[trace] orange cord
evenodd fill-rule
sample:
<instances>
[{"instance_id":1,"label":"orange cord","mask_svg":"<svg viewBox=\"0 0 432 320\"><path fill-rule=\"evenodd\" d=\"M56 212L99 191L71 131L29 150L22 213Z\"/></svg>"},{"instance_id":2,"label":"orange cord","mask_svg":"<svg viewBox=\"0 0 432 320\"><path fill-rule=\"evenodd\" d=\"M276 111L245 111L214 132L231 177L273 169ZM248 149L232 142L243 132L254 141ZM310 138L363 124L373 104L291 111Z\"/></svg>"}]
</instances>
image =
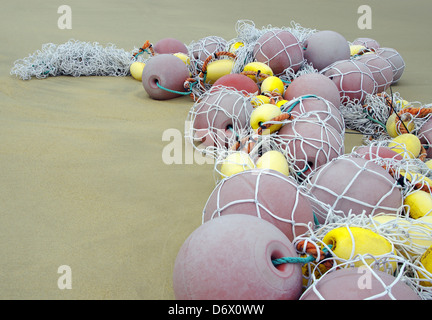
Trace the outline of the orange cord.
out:
<instances>
[{"instance_id":1,"label":"orange cord","mask_svg":"<svg viewBox=\"0 0 432 320\"><path fill-rule=\"evenodd\" d=\"M289 113L283 113L280 115L275 117L270 121L280 121L289 120L293 119L293 116ZM267 129L273 125L272 123L268 123L262 125L257 128L257 134L260 135L263 133L263 130Z\"/></svg>"},{"instance_id":2,"label":"orange cord","mask_svg":"<svg viewBox=\"0 0 432 320\"><path fill-rule=\"evenodd\" d=\"M154 55L155 57L155 52L154 52L152 44L151 44L148 39L141 48L140 47L138 52L133 54L134 57L136 57L136 55L148 49L153 57Z\"/></svg>"},{"instance_id":3,"label":"orange cord","mask_svg":"<svg viewBox=\"0 0 432 320\"><path fill-rule=\"evenodd\" d=\"M296 246L297 251L306 253L313 256L317 260L319 255L319 261L317 262L322 262L322 264L328 269L332 268L333 266L333 261L331 260L321 261L326 258L326 255L324 251L320 249L319 252L316 247L313 243L302 240Z\"/></svg>"}]
</instances>

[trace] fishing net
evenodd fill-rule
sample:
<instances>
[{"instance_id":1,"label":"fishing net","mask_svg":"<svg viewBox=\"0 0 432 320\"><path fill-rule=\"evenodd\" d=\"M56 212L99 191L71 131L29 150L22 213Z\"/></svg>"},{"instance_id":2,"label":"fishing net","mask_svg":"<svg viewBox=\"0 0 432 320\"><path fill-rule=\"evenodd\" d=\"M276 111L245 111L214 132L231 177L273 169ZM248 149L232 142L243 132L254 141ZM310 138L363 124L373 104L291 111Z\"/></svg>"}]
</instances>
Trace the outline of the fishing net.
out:
<instances>
[{"instance_id":1,"label":"fishing net","mask_svg":"<svg viewBox=\"0 0 432 320\"><path fill-rule=\"evenodd\" d=\"M398 92L396 92L390 95L384 92L377 94L367 94L363 103L358 103L358 101L350 101L340 106L340 110L345 121L346 128L355 130L368 136L368 140L385 140L390 138L388 131L391 120L394 124L394 136L404 133L411 132L417 132L430 117L431 105L423 105L417 101L408 102L402 98Z\"/></svg>"},{"instance_id":2,"label":"fishing net","mask_svg":"<svg viewBox=\"0 0 432 320\"><path fill-rule=\"evenodd\" d=\"M10 73L24 80L28 80L34 77L41 79L51 76L58 76L65 75L77 77L82 76L126 76L130 74L129 70L131 63L138 60L141 61L146 58L141 55L134 59L134 54L137 50L128 51L118 48L113 44L108 44L106 47L96 42L91 43L75 40L69 40L68 42L59 45L51 43L44 44L41 50L38 50L27 57L16 61Z\"/></svg>"},{"instance_id":3,"label":"fishing net","mask_svg":"<svg viewBox=\"0 0 432 320\"><path fill-rule=\"evenodd\" d=\"M389 293L391 299L405 299L394 295L398 289L394 288L400 281L405 284L414 292L422 299L430 299L432 294L431 286L432 280L431 275L419 261L418 255L425 252L427 246L417 245L418 250L414 253L413 248L422 241L430 241L431 225L415 223L412 219L407 218L400 214L391 215L383 214L372 216L364 214L357 215L351 214L344 217L337 217L333 222L319 225L314 228L309 228L308 232L298 237L294 241L299 254L303 256L313 255L316 259L303 266L304 287L318 295L321 299L325 299L320 293L327 295L327 299L332 299L327 294L333 289L321 286L320 280L337 270L344 269L352 269L353 273L357 273L359 268L363 268L362 274L368 272L370 276L378 280L382 279L384 273L396 277L391 281L384 284L378 292L369 291L370 296L361 296L368 292L358 286L359 282L354 283L353 289L344 299L375 299ZM344 287L341 283L337 283L340 288ZM345 230L344 234L338 231ZM421 280L419 274L423 275Z\"/></svg>"}]
</instances>

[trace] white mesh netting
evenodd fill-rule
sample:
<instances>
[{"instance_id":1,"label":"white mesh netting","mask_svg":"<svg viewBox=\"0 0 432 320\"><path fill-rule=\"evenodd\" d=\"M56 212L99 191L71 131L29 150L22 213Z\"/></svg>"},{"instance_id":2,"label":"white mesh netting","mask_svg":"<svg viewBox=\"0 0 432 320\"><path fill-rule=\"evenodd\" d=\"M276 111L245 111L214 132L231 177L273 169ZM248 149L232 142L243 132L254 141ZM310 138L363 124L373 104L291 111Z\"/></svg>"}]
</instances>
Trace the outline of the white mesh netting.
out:
<instances>
[{"instance_id":1,"label":"white mesh netting","mask_svg":"<svg viewBox=\"0 0 432 320\"><path fill-rule=\"evenodd\" d=\"M118 48L113 44L103 46L96 42L91 43L75 40L69 40L68 42L59 45L51 43L44 44L41 50L38 50L27 57L16 61L10 73L24 80L28 80L33 77L40 78L46 78L50 76L70 75L75 77L84 76L125 76L129 74L130 64L135 61L133 54L138 50L127 51ZM138 58L143 60L143 55Z\"/></svg>"}]
</instances>

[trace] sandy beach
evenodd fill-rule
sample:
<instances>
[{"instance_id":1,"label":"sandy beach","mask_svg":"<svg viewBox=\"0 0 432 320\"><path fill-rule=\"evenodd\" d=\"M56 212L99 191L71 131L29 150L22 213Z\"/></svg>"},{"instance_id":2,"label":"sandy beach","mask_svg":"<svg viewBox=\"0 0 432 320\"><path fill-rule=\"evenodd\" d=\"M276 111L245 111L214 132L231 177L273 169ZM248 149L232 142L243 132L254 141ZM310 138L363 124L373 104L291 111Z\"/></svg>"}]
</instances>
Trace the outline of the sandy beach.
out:
<instances>
[{"instance_id":1,"label":"sandy beach","mask_svg":"<svg viewBox=\"0 0 432 320\"><path fill-rule=\"evenodd\" d=\"M294 21L307 28L338 31L349 41L359 37L369 37L377 40L382 46L396 48L405 60L406 68L401 80L392 89L408 101L432 102L432 69L430 32L432 4L424 0L338 1L246 1L188 1L76 0L68 4L72 11L72 29L59 29L58 24L60 2L51 0L30 2L19 0L3 2L0 21L2 48L0 54L0 281L0 299L114 299L173 300L172 273L177 252L187 236L201 224L202 209L215 185L212 164L166 164L161 157L167 142L161 139L167 129L177 130L183 135L186 117L194 102L187 96L165 101L156 101L149 98L141 83L131 77L49 77L45 79L22 80L10 74L14 61L28 56L46 43L62 44L71 39L115 45L128 51L141 46L147 40L154 42L166 37L175 38L187 44L209 35L216 35L228 40L236 37L235 25L238 20L249 19L259 28L269 25L283 27ZM363 30L358 27L358 7L365 4L372 8L372 28ZM58 267L68 265L72 273L72 289L60 290ZM345 143L346 152L361 142L361 136L347 133Z\"/></svg>"}]
</instances>

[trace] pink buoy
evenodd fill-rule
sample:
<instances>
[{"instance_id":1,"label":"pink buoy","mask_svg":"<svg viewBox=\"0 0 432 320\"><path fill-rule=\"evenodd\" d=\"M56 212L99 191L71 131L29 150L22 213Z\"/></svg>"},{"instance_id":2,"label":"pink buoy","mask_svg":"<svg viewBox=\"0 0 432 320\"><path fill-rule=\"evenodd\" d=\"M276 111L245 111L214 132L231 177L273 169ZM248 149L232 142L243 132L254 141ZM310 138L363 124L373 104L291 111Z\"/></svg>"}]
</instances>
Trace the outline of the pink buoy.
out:
<instances>
[{"instance_id":1,"label":"pink buoy","mask_svg":"<svg viewBox=\"0 0 432 320\"><path fill-rule=\"evenodd\" d=\"M287 236L289 240L293 241L295 237L305 233L308 229L308 224L313 225L314 218L311 205L307 196L292 177L285 176L276 171L252 169L231 176L220 181L213 191L208 199L203 212L203 222L223 216L235 213L239 213L256 216L265 220L273 224Z\"/></svg>"},{"instance_id":2,"label":"pink buoy","mask_svg":"<svg viewBox=\"0 0 432 320\"><path fill-rule=\"evenodd\" d=\"M333 271L327 273L309 287L301 296L300 300L386 300L421 300L419 295L401 279L395 277L382 271L365 268L358 268L352 267L350 268L344 268Z\"/></svg>"},{"instance_id":3,"label":"pink buoy","mask_svg":"<svg viewBox=\"0 0 432 320\"><path fill-rule=\"evenodd\" d=\"M303 50L297 38L289 31L280 29L274 29L266 32L258 38L253 49L253 56L256 61L267 64L272 69L273 73L277 76L283 73L285 69L290 68L295 72L298 70L304 61Z\"/></svg>"},{"instance_id":4,"label":"pink buoy","mask_svg":"<svg viewBox=\"0 0 432 320\"><path fill-rule=\"evenodd\" d=\"M184 85L185 80L189 77L189 72L184 62L176 56L169 54L160 54L152 57L147 61L142 74L142 83L145 90L152 99L159 100L165 100L174 98L183 95L178 92L185 92Z\"/></svg>"},{"instance_id":5,"label":"pink buoy","mask_svg":"<svg viewBox=\"0 0 432 320\"><path fill-rule=\"evenodd\" d=\"M400 161L404 159L403 158L400 154L386 146L377 146L371 145L369 146L361 146L356 148L351 154L355 156L359 156L367 160L392 159Z\"/></svg>"},{"instance_id":6,"label":"pink buoy","mask_svg":"<svg viewBox=\"0 0 432 320\"><path fill-rule=\"evenodd\" d=\"M290 100L306 95L316 95L321 97L331 102L335 107L339 109L340 105L340 95L339 90L335 83L325 76L319 73L307 73L299 76L292 81L286 89L284 93L284 99Z\"/></svg>"},{"instance_id":7,"label":"pink buoy","mask_svg":"<svg viewBox=\"0 0 432 320\"><path fill-rule=\"evenodd\" d=\"M255 81L250 78L246 75L233 73L234 74L228 74L221 77L217 80L215 82L211 87L210 91L218 90L219 86L223 86L235 89L239 91L244 91L248 94L257 95L259 92L259 88Z\"/></svg>"},{"instance_id":8,"label":"pink buoy","mask_svg":"<svg viewBox=\"0 0 432 320\"><path fill-rule=\"evenodd\" d=\"M153 47L156 54L168 54L181 53L188 54L188 50L185 44L182 42L176 39L172 38L166 38L159 40Z\"/></svg>"},{"instance_id":9,"label":"pink buoy","mask_svg":"<svg viewBox=\"0 0 432 320\"><path fill-rule=\"evenodd\" d=\"M393 69L389 62L384 58L376 54L365 54L356 58L356 60L364 63L368 67L372 74L375 81L376 81L377 85L376 93L381 93L389 88L393 81Z\"/></svg>"},{"instance_id":10,"label":"pink buoy","mask_svg":"<svg viewBox=\"0 0 432 320\"><path fill-rule=\"evenodd\" d=\"M286 257L298 257L293 245L280 230L270 223L264 220L253 216L242 214L232 214L208 221L193 231L180 248L176 258L173 273L173 286L175 298L179 300L297 300L301 294L302 286L302 280L301 265L297 263L286 263L275 267L271 260Z\"/></svg>"},{"instance_id":11,"label":"pink buoy","mask_svg":"<svg viewBox=\"0 0 432 320\"><path fill-rule=\"evenodd\" d=\"M345 104L350 101L357 101L361 104L368 94L374 94L376 91L376 83L371 72L367 66L362 62L349 59L351 60L342 60L334 63L321 71L322 74L326 76L335 83L339 90L341 97L341 103Z\"/></svg>"},{"instance_id":12,"label":"pink buoy","mask_svg":"<svg viewBox=\"0 0 432 320\"><path fill-rule=\"evenodd\" d=\"M362 38L357 38L351 43L354 45L360 45L365 47L369 49L373 49L375 50L379 48L380 48L380 44L375 40L371 38L361 37Z\"/></svg>"},{"instance_id":13,"label":"pink buoy","mask_svg":"<svg viewBox=\"0 0 432 320\"><path fill-rule=\"evenodd\" d=\"M192 136L195 143L202 143L204 147L227 148L233 143L237 135L245 133L249 127L249 120L253 107L249 99L241 92L236 90L221 86L218 90L205 92L200 99L193 106L189 114L193 130Z\"/></svg>"},{"instance_id":14,"label":"pink buoy","mask_svg":"<svg viewBox=\"0 0 432 320\"><path fill-rule=\"evenodd\" d=\"M314 195L316 199L322 202L324 210L320 213L316 212L319 223L325 223L329 212L337 216L346 216L350 214L358 215L364 213L366 216L379 213L390 213L395 214L399 209L403 202L401 190L395 179L382 167L372 161L359 157L353 157L348 155L334 159L317 170L310 175L306 184L310 193Z\"/></svg>"},{"instance_id":15,"label":"pink buoy","mask_svg":"<svg viewBox=\"0 0 432 320\"><path fill-rule=\"evenodd\" d=\"M344 135L321 119L316 113L308 113L295 118L291 121L285 124L277 133L275 138L280 145L281 149L286 151L291 163L293 170L299 179L303 180L313 171L327 163L333 159L338 157L344 153Z\"/></svg>"},{"instance_id":16,"label":"pink buoy","mask_svg":"<svg viewBox=\"0 0 432 320\"><path fill-rule=\"evenodd\" d=\"M334 62L341 60L346 60L350 58L350 47L348 42L340 33L329 30L322 31L319 31L311 35L303 42L304 52L304 58L307 62L312 64L314 68L320 71Z\"/></svg>"},{"instance_id":17,"label":"pink buoy","mask_svg":"<svg viewBox=\"0 0 432 320\"><path fill-rule=\"evenodd\" d=\"M385 58L390 64L392 66L393 74L393 80L392 84L394 84L398 82L402 76L403 73L405 68L405 63L402 57L398 51L392 48L389 48L383 47L376 50L376 54L381 57Z\"/></svg>"},{"instance_id":18,"label":"pink buoy","mask_svg":"<svg viewBox=\"0 0 432 320\"><path fill-rule=\"evenodd\" d=\"M424 123L423 123L419 130L417 135L419 138L424 148L426 149L427 153L427 158L432 158L432 118L430 118Z\"/></svg>"},{"instance_id":19,"label":"pink buoy","mask_svg":"<svg viewBox=\"0 0 432 320\"><path fill-rule=\"evenodd\" d=\"M191 49L189 53L190 53L191 60L195 61L199 66L202 66L203 62L211 55L217 52L226 51L227 47L227 41L221 37L215 36L209 36L200 39L196 42L191 45Z\"/></svg>"},{"instance_id":20,"label":"pink buoy","mask_svg":"<svg viewBox=\"0 0 432 320\"><path fill-rule=\"evenodd\" d=\"M281 107L282 112L288 112L294 117L298 117L310 112L319 117L319 119L325 122L332 127L342 134L345 130L345 125L343 116L339 109L334 106L331 102L319 96L311 95L304 95L292 100ZM328 80L334 85L328 78Z\"/></svg>"}]
</instances>

